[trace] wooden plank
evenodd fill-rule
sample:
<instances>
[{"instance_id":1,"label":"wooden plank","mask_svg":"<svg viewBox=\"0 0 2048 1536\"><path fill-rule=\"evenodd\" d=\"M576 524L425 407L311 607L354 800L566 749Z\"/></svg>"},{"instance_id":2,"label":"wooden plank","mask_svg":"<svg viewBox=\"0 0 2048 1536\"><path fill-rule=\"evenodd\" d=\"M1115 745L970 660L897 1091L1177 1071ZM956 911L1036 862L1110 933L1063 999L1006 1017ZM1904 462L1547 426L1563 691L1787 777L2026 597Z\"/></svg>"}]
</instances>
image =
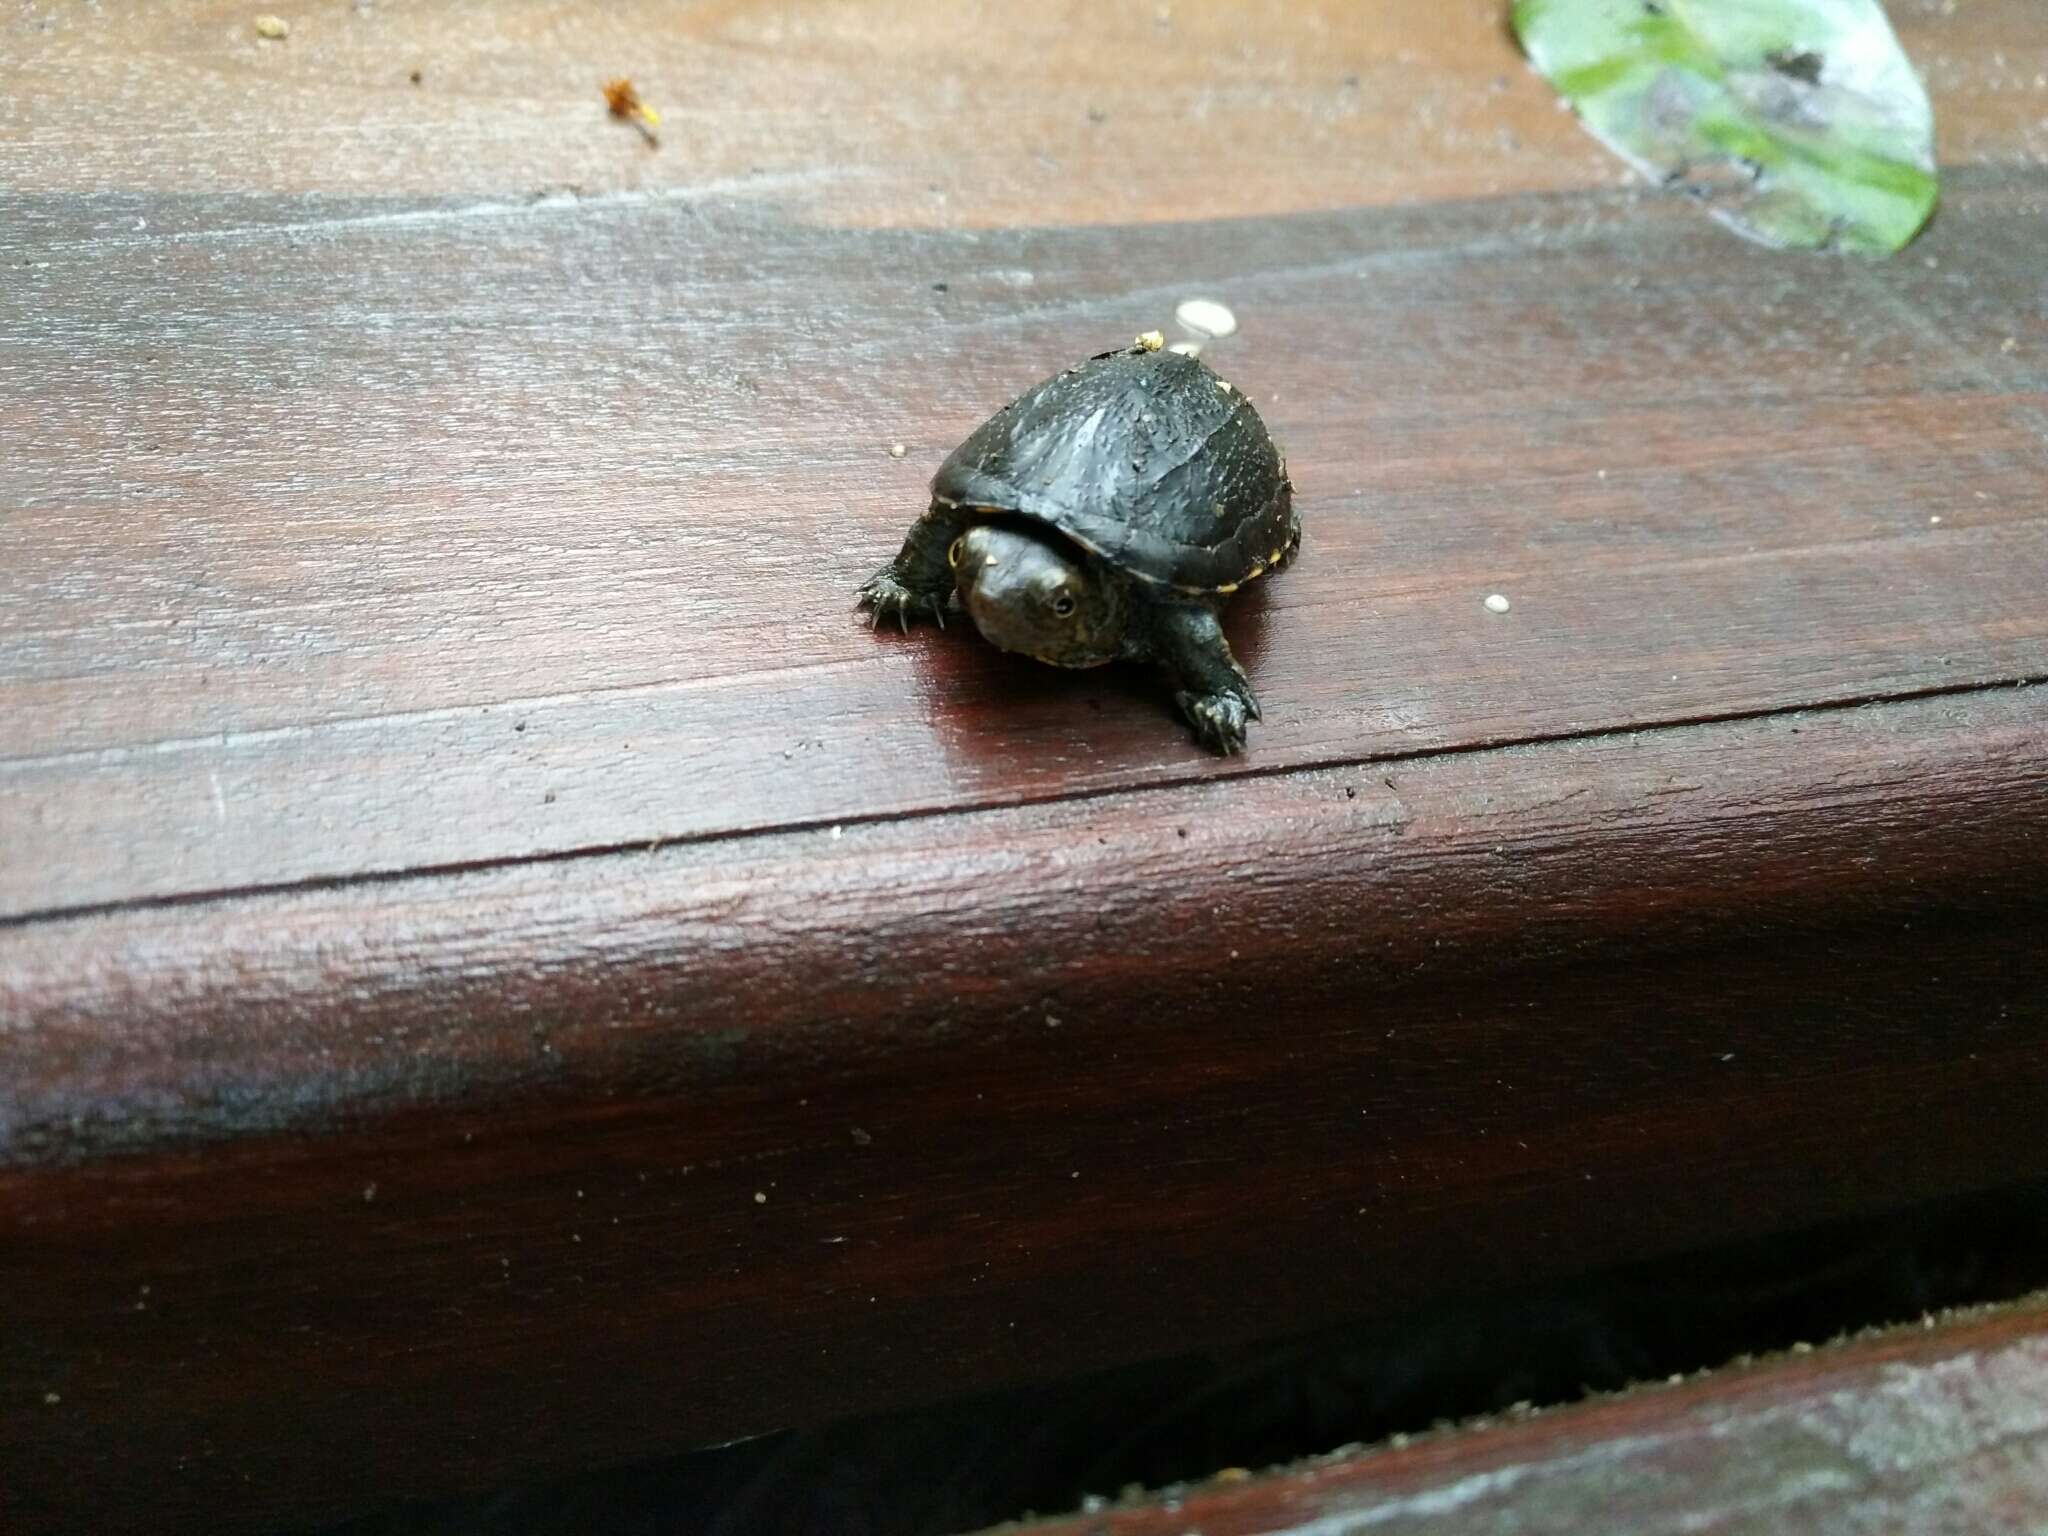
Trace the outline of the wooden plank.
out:
<instances>
[{"instance_id":1,"label":"wooden plank","mask_svg":"<svg viewBox=\"0 0 2048 1536\"><path fill-rule=\"evenodd\" d=\"M277 1521L634 1457L743 1433L1291 1328L2048 1173L2037 1113L2047 1082L2048 692L2035 687L880 823L41 922L0 935L1 1180L0 1373L31 1395L0 1421L0 1466L30 1528L64 1528L81 1478L101 1492L92 1521Z\"/></svg>"},{"instance_id":2,"label":"wooden plank","mask_svg":"<svg viewBox=\"0 0 2048 1536\"><path fill-rule=\"evenodd\" d=\"M1946 204L1910 258L1862 267L1751 252L1679 205L1633 193L1519 66L1493 6L1232 8L668 7L630 0L575 25L535 5L308 12L272 47L225 5L22 10L0 67L0 1461L0 1511L12 1529L260 1528L1234 1338L2047 1173L2036 1125L2048 1064L2043 693L2043 564L2048 322L2038 303L2040 29L2026 0L1901 18L1941 100ZM1230 301L1244 328L1210 356L1259 400L1302 484L1309 553L1233 616L1268 709L1249 763L1195 754L1146 679L1015 668L963 636L870 637L847 611L853 583L893 545L938 454L1012 390L1201 293ZM600 116L593 84L630 71L670 115L659 152Z\"/></svg>"},{"instance_id":3,"label":"wooden plank","mask_svg":"<svg viewBox=\"0 0 2048 1536\"><path fill-rule=\"evenodd\" d=\"M1103 790L1246 771L1205 759L1140 675L1059 676L997 656L967 635L871 636L854 621L849 594L919 508L925 469L978 414L1062 358L1161 319L1181 290L1222 291L1245 317L1236 374L1288 443L1309 533L1298 566L1242 606L1235 629L1268 706L1251 771L2048 676L2043 343L2048 324L2031 302L2039 175L1958 176L1926 266L1827 267L1733 246L1686 208L1608 198L1325 215L1288 222L956 238L811 233L743 208L669 204L390 222L374 211L279 233L239 209L167 242L99 236L85 204L34 207L38 276L0 300L15 358L46 387L13 400L4 656L5 915ZM997 277L1037 273L1025 305ZM1479 601L1497 589L1517 605L1498 620ZM927 278L979 274L941 297Z\"/></svg>"},{"instance_id":4,"label":"wooden plank","mask_svg":"<svg viewBox=\"0 0 2048 1536\"><path fill-rule=\"evenodd\" d=\"M1423 1536L1513 1531L1518 1536L1643 1536L1651 1532L1702 1531L1748 1536L1787 1531L1911 1531L1993 1536L2048 1527L2048 1296L1916 1326L1547 1413L1342 1455L1274 1476L1213 1485L1183 1496L1063 1519L1001 1528L1030 1536L1334 1536Z\"/></svg>"},{"instance_id":5,"label":"wooden plank","mask_svg":"<svg viewBox=\"0 0 2048 1536\"><path fill-rule=\"evenodd\" d=\"M27 191L215 192L229 188L290 196L491 198L575 187L596 194L740 180L772 185L827 222L968 228L1219 218L1613 185L1618 171L1524 66L1491 0L1445 5L1415 0L1147 0L1012 7L915 0L889 5L619 0L570 24L541 0L432 6L285 7L293 32L282 46L259 42L244 4L114 0L88 9L33 3L17 14L0 55L0 185ZM2022 161L2046 149L2039 82L2048 66L2033 0L1893 6L1893 21L1940 103L1938 151L1947 163ZM604 114L598 83L621 73L636 78L665 117L659 152Z\"/></svg>"}]
</instances>

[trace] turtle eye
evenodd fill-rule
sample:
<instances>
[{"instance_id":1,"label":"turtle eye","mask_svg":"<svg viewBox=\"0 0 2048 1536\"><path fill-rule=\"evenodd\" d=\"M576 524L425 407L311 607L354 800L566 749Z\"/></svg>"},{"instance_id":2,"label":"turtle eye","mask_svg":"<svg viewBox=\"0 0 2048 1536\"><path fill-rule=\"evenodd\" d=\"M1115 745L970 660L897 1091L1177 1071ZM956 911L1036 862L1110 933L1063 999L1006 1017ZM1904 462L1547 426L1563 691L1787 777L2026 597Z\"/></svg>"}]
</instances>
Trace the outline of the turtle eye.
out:
<instances>
[{"instance_id":1,"label":"turtle eye","mask_svg":"<svg viewBox=\"0 0 2048 1536\"><path fill-rule=\"evenodd\" d=\"M964 535L954 540L948 550L948 560L951 567L957 568L960 564L964 554L965 540Z\"/></svg>"},{"instance_id":2,"label":"turtle eye","mask_svg":"<svg viewBox=\"0 0 2048 1536\"><path fill-rule=\"evenodd\" d=\"M1075 601L1071 594L1063 590L1055 598L1052 604L1052 612L1058 617L1063 618L1071 616L1075 609Z\"/></svg>"}]
</instances>

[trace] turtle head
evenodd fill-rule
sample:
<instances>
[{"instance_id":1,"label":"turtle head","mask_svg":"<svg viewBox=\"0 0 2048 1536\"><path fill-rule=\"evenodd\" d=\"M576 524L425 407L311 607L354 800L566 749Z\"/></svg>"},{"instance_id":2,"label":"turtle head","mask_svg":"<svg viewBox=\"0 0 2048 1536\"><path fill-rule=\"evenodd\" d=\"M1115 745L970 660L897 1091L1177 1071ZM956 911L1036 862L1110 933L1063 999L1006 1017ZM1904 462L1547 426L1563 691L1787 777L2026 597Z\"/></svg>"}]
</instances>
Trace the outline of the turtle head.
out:
<instances>
[{"instance_id":1,"label":"turtle head","mask_svg":"<svg viewBox=\"0 0 2048 1536\"><path fill-rule=\"evenodd\" d=\"M1052 533L1006 524L974 524L951 545L948 555L961 602L985 638L1000 649L1024 654L1058 667L1083 668L1107 663L1121 654L1128 615L1121 582L1087 555Z\"/></svg>"}]
</instances>

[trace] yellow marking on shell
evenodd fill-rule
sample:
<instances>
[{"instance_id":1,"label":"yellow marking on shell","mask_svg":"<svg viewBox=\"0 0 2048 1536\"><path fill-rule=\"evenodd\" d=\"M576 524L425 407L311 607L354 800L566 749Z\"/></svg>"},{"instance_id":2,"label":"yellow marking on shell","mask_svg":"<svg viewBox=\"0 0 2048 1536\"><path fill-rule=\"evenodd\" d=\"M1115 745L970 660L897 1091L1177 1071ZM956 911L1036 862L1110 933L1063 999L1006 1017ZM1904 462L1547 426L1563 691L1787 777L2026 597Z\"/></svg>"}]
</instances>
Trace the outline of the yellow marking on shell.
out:
<instances>
[{"instance_id":1,"label":"yellow marking on shell","mask_svg":"<svg viewBox=\"0 0 2048 1536\"><path fill-rule=\"evenodd\" d=\"M1134 340L1134 345L1145 352L1156 352L1165 346L1164 334L1156 329L1139 334Z\"/></svg>"},{"instance_id":2,"label":"yellow marking on shell","mask_svg":"<svg viewBox=\"0 0 2048 1536\"><path fill-rule=\"evenodd\" d=\"M1267 563L1270 565L1279 563L1283 556L1284 550L1275 548L1267 558Z\"/></svg>"},{"instance_id":3,"label":"yellow marking on shell","mask_svg":"<svg viewBox=\"0 0 2048 1536\"><path fill-rule=\"evenodd\" d=\"M1217 593L1224 595L1231 594L1238 590L1240 583L1236 582L1231 582L1220 585L1213 590Z\"/></svg>"}]
</instances>

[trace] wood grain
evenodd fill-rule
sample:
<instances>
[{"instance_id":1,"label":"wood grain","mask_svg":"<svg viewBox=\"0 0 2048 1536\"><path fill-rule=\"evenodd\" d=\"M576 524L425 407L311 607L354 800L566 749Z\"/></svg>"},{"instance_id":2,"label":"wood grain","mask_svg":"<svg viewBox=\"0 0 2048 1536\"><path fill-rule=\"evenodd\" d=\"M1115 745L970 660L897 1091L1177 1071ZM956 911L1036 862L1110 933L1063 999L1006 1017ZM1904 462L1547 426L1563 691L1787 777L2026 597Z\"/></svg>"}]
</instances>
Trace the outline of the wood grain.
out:
<instances>
[{"instance_id":1,"label":"wood grain","mask_svg":"<svg viewBox=\"0 0 2048 1536\"><path fill-rule=\"evenodd\" d=\"M249 211L211 210L219 231L108 244L77 204L30 204L37 275L10 290L9 500L4 788L16 855L0 873L0 915L1070 794L1245 771L1206 760L1141 674L1064 677L1000 657L967 635L870 636L849 596L918 510L929 465L987 409L1067 358L1162 320L1179 291L1222 292L1244 317L1223 369L1253 394L1289 453L1307 530L1302 560L1234 616L1267 711L1252 771L2048 676L2041 315L2032 298L2039 179L1957 176L1925 265L1825 268L1732 244L1688 208L1616 195L1210 225L983 237L820 235L739 206L661 205L410 219L373 210L301 231L252 228ZM1480 601L1498 589L1517 605L1498 619ZM1035 274L1021 306L1006 273Z\"/></svg>"},{"instance_id":2,"label":"wood grain","mask_svg":"<svg viewBox=\"0 0 2048 1536\"><path fill-rule=\"evenodd\" d=\"M78 1478L102 1491L94 1528L198 1520L251 1526L642 1455L774 1427L1374 1312L2048 1172L2037 1114L2048 1084L2048 814L2045 691L2020 689L850 827L39 923L9 936L6 1034L0 1368L27 1400L0 1421L8 1490L32 1528L66 1528Z\"/></svg>"},{"instance_id":3,"label":"wood grain","mask_svg":"<svg viewBox=\"0 0 2048 1536\"><path fill-rule=\"evenodd\" d=\"M1684 205L1628 187L1521 68L1492 5L1227 8L632 4L587 15L527 4L307 9L275 46L226 5L19 7L0 47L0 1239L0 1507L11 1529L257 1529L1405 1305L2048 1173L2038 1126L2048 1072L2048 605L2048 314L2039 297L2044 33L2026 0L1898 9L1942 114L1944 209L1906 259L1863 266L1752 251ZM850 611L854 584L893 548L941 454L994 406L1056 366L1157 324L1194 294L1228 301L1242 329L1209 351L1287 446L1307 529L1303 558L1230 618L1267 710L1248 761L1203 758L1145 676L1013 666L965 634L869 635ZM603 118L596 81L630 72L667 116L659 151Z\"/></svg>"},{"instance_id":4,"label":"wood grain","mask_svg":"<svg viewBox=\"0 0 2048 1536\"><path fill-rule=\"evenodd\" d=\"M1515 1532L1519 1536L1636 1536L1684 1530L1756 1536L1785 1531L1941 1531L1960 1536L1995 1536L2048 1526L2048 1297L2005 1308L1921 1325L1568 1409L1340 1456L1275 1476L1213 1486L1173 1500L1002 1529L1039 1536L1343 1536Z\"/></svg>"},{"instance_id":5,"label":"wood grain","mask_svg":"<svg viewBox=\"0 0 2048 1536\"><path fill-rule=\"evenodd\" d=\"M1066 0L1020 9L1001 0L896 0L896 4L619 0L595 10L516 0L276 6L293 28L285 45L260 42L245 4L117 0L87 8L30 0L16 8L0 52L0 185L35 193L120 192L500 199L557 191L658 194L731 182L788 197L821 222L956 229L1197 220L1610 186L1626 180L1525 67L1494 0ZM2048 149L2048 50L2032 0L1906 0L1887 9L1937 100L1938 152L1944 163L2041 163ZM662 147L651 154L627 126L606 119L599 82L629 74L663 114Z\"/></svg>"}]
</instances>

